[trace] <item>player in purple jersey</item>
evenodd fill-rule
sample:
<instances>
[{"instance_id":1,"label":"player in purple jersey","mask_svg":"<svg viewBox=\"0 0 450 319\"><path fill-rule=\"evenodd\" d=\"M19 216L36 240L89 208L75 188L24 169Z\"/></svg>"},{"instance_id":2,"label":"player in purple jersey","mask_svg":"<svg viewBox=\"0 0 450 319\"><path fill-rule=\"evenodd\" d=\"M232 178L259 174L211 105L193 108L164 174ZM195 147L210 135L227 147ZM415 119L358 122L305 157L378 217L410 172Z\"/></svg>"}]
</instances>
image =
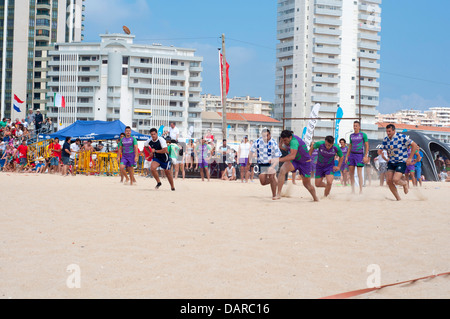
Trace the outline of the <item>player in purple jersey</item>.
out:
<instances>
[{"instance_id":1,"label":"player in purple jersey","mask_svg":"<svg viewBox=\"0 0 450 319\"><path fill-rule=\"evenodd\" d=\"M331 190L332 185L334 178L333 172L339 171L341 167L343 160L343 155L341 150L339 146L334 143L334 136L327 136L324 141L316 142L310 150L310 154L312 154L314 148L318 150L318 156L315 175L315 187L324 187L325 189L324 195L327 197ZM339 157L339 161L337 166L334 165L334 159L337 154ZM326 183L322 180L325 178L326 179Z\"/></svg>"},{"instance_id":2,"label":"player in purple jersey","mask_svg":"<svg viewBox=\"0 0 450 319\"><path fill-rule=\"evenodd\" d=\"M349 172L352 189L352 193L355 193L355 166L357 171L360 190L360 194L362 193L363 183L363 174L362 170L365 164L369 163L368 153L369 149L368 137L367 137L366 133L360 131L361 126L359 121L355 121L353 125L354 133L350 135L350 141L347 155L345 161L349 168Z\"/></svg>"},{"instance_id":3,"label":"player in purple jersey","mask_svg":"<svg viewBox=\"0 0 450 319\"><path fill-rule=\"evenodd\" d=\"M122 176L125 176L126 180L123 184L127 185L129 180L132 186L134 181L136 183L134 176L134 169L138 160L139 154L137 141L135 137L131 136L131 129L128 125L125 129L125 136L120 141L118 145L118 157L121 158L120 165L120 169L122 173ZM129 179L127 175L127 171L130 177Z\"/></svg>"},{"instance_id":4,"label":"player in purple jersey","mask_svg":"<svg viewBox=\"0 0 450 319\"><path fill-rule=\"evenodd\" d=\"M284 130L281 134L281 141L283 144L288 146L289 151L288 155L279 159L279 161L284 163L281 167L278 176L278 186L276 199L281 199L281 191L285 181L286 174L290 172L294 172L298 170L300 175L302 175L302 181L305 188L309 191L312 196L314 201L318 201L315 189L311 183L311 158L306 144L300 137L293 135L293 131Z\"/></svg>"},{"instance_id":5,"label":"player in purple jersey","mask_svg":"<svg viewBox=\"0 0 450 319\"><path fill-rule=\"evenodd\" d=\"M343 186L347 186L347 184L349 180L349 171L348 166L345 160L344 160L341 167L341 182ZM346 158L348 151L348 147L344 138L341 138L339 141L341 150L343 154L344 159Z\"/></svg>"}]
</instances>

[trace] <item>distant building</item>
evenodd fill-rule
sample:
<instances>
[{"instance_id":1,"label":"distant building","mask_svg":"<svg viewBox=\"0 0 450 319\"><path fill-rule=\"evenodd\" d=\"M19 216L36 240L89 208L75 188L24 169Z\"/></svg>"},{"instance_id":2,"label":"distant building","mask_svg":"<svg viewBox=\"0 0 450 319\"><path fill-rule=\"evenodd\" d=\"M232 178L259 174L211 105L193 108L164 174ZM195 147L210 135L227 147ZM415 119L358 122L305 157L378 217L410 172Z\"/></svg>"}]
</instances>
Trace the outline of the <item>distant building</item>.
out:
<instances>
[{"instance_id":1,"label":"distant building","mask_svg":"<svg viewBox=\"0 0 450 319\"><path fill-rule=\"evenodd\" d=\"M275 97L274 118L282 120L284 105L286 118L309 118L312 107L317 103L321 104L319 118L335 118L338 105L343 109L344 118L359 118L359 101L361 101L361 128L373 139L377 134L377 127L375 117L379 103L379 83L381 27L381 0L277 0L277 36ZM315 137L321 139L333 131L333 121L324 120L317 123L314 133ZM296 132L301 132L309 120L286 120L286 126ZM352 128L353 120L343 120L340 124L340 136L344 137Z\"/></svg>"},{"instance_id":2,"label":"distant building","mask_svg":"<svg viewBox=\"0 0 450 319\"><path fill-rule=\"evenodd\" d=\"M403 110L390 114L378 114L376 117L377 121L381 122L402 124L424 126L446 127L450 127L450 107L435 107L425 111L413 110Z\"/></svg>"},{"instance_id":3,"label":"distant building","mask_svg":"<svg viewBox=\"0 0 450 319\"><path fill-rule=\"evenodd\" d=\"M47 116L52 118L60 129L71 124L77 120L101 120L105 121L120 120L140 133L149 134L149 130L153 127L157 128L161 125L168 126L170 122L175 122L180 131L181 136L186 137L190 128L196 134L201 134L201 114L200 101L202 64L203 58L196 56L194 49L163 46L159 44L145 45L133 43L134 35L118 34L103 34L99 43L59 43L49 53L49 85L51 95L58 92L64 96L66 101L66 108L53 107L53 97L47 105L48 111Z\"/></svg>"},{"instance_id":4,"label":"distant building","mask_svg":"<svg viewBox=\"0 0 450 319\"><path fill-rule=\"evenodd\" d=\"M271 116L272 110L272 102L267 101L263 101L261 97L254 97L247 96L241 97L227 98L226 109L227 113L243 113L262 114L267 116ZM201 107L203 111L210 112L223 112L222 101L221 96L219 96L208 94L202 94L201 97L200 107Z\"/></svg>"},{"instance_id":5,"label":"distant building","mask_svg":"<svg viewBox=\"0 0 450 319\"><path fill-rule=\"evenodd\" d=\"M437 139L443 143L450 144L450 127L443 127L429 126L419 125L403 124L399 124L391 122L379 122L378 125L378 139L382 140L386 135L386 126L390 124L394 124L396 128L396 131L400 133L404 130L411 131L416 131L430 136Z\"/></svg>"},{"instance_id":6,"label":"distant building","mask_svg":"<svg viewBox=\"0 0 450 319\"><path fill-rule=\"evenodd\" d=\"M53 43L74 42L79 42L83 40L85 0L1 0L0 5L0 43L2 43L2 52L0 56L1 74L1 113L13 119L18 118L22 119L26 114L26 109L39 109L44 110L47 102L47 80L48 62L47 53ZM25 102L20 113L16 111L12 107L14 95Z\"/></svg>"},{"instance_id":7,"label":"distant building","mask_svg":"<svg viewBox=\"0 0 450 319\"><path fill-rule=\"evenodd\" d=\"M229 126L227 140L230 143L239 143L247 135L249 140L255 140L261 136L261 132L263 128L268 128L271 132L272 137L278 139L282 130L282 123L279 121L267 116L260 114L238 113L227 113L227 122ZM217 141L221 142L222 138L222 112L202 112L202 131L203 135L210 132L214 136Z\"/></svg>"}]
</instances>

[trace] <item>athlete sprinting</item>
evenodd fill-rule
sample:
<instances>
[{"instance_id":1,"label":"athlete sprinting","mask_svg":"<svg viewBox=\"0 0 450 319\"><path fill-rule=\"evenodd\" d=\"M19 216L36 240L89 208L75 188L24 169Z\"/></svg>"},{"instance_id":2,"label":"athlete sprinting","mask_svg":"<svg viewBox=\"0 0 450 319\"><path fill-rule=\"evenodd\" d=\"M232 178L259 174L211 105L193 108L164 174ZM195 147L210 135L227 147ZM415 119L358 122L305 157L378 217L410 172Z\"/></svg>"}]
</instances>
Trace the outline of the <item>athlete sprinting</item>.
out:
<instances>
[{"instance_id":1,"label":"athlete sprinting","mask_svg":"<svg viewBox=\"0 0 450 319\"><path fill-rule=\"evenodd\" d=\"M259 179L262 186L270 185L272 193L272 199L276 200L278 181L276 175L281 154L278 144L271 136L269 129L262 129L262 136L253 143L249 153L247 165L247 169L249 169L252 163L255 162L259 175Z\"/></svg>"},{"instance_id":2,"label":"athlete sprinting","mask_svg":"<svg viewBox=\"0 0 450 319\"><path fill-rule=\"evenodd\" d=\"M283 164L278 175L278 186L276 199L281 199L281 191L285 181L286 174L290 172L294 172L298 170L299 173L302 177L302 181L305 188L309 191L312 196L314 201L319 201L314 187L311 183L311 156L309 153L306 143L298 136L294 135L292 131L284 130L281 134L281 142L289 147L289 154L286 156L279 159L279 162Z\"/></svg>"},{"instance_id":3,"label":"athlete sprinting","mask_svg":"<svg viewBox=\"0 0 450 319\"><path fill-rule=\"evenodd\" d=\"M121 158L120 163L121 176L125 176L126 180L124 183L126 185L129 181L131 186L132 184L137 182L134 177L134 169L136 166L139 154L138 149L138 145L137 141L135 137L131 136L131 129L128 125L125 129L125 136L120 141L118 145L118 157ZM127 176L127 171L128 173L130 177Z\"/></svg>"},{"instance_id":4,"label":"athlete sprinting","mask_svg":"<svg viewBox=\"0 0 450 319\"><path fill-rule=\"evenodd\" d=\"M362 193L363 183L363 179L362 170L365 164L369 163L368 153L369 149L368 137L367 137L366 133L360 131L360 121L355 121L353 125L354 133L350 135L350 142L348 148L348 152L345 161L349 168L349 172L352 190L352 193L355 193L355 166L357 171L360 190L360 194Z\"/></svg>"},{"instance_id":5,"label":"athlete sprinting","mask_svg":"<svg viewBox=\"0 0 450 319\"><path fill-rule=\"evenodd\" d=\"M156 189L160 188L162 184L160 180L159 175L157 171L158 167L162 168L171 186L171 190L175 191L174 183L172 174L171 165L171 160L168 153L168 149L167 144L164 138L158 136L158 131L156 128L152 128L150 131L151 138L148 139L144 144L144 145L149 147L152 151L149 155L154 157L150 168L153 176L157 182Z\"/></svg>"},{"instance_id":6,"label":"athlete sprinting","mask_svg":"<svg viewBox=\"0 0 450 319\"><path fill-rule=\"evenodd\" d=\"M316 166L315 179L315 187L324 187L325 189L324 194L326 198L330 193L332 185L334 178L333 172L339 171L341 167L343 160L343 155L341 150L338 145L334 143L334 137L330 136L326 136L325 141L316 142L310 150L310 156L315 148L318 150L318 157ZM339 161L337 166L334 165L335 155L339 156ZM326 183L322 180L325 178L326 179Z\"/></svg>"},{"instance_id":7,"label":"athlete sprinting","mask_svg":"<svg viewBox=\"0 0 450 319\"><path fill-rule=\"evenodd\" d=\"M405 195L409 192L408 182L402 178L406 170L406 167L412 163L412 159L418 148L417 144L403 134L396 133L395 125L391 124L386 126L386 133L388 135L384 138L381 149L378 150L379 156L385 149L388 153L389 159L388 166L388 170L386 174L386 181L392 193L397 201L401 200L396 185L403 186ZM411 146L411 152L408 156L408 147Z\"/></svg>"}]
</instances>

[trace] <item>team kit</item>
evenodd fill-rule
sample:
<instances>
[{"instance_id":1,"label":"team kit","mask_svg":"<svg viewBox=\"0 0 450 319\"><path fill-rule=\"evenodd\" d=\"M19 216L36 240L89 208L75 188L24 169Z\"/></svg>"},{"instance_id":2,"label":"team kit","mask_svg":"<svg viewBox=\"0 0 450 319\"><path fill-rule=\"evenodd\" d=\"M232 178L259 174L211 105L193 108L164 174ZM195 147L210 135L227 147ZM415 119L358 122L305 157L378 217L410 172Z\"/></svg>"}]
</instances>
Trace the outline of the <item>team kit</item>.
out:
<instances>
[{"instance_id":1,"label":"team kit","mask_svg":"<svg viewBox=\"0 0 450 319\"><path fill-rule=\"evenodd\" d=\"M350 136L348 144L341 138L338 144L333 136L328 136L322 141L315 142L308 146L304 140L289 130L283 130L278 141L271 136L270 130L263 129L260 136L251 146L245 161L240 161L239 165L247 170L253 167L253 171L258 173L261 186L270 185L273 200L280 200L282 192L288 173L300 174L303 185L308 191L314 201L319 201L315 188L324 188L324 196L328 197L331 191L335 172L348 172L352 190L355 194L355 175L357 175L360 195L363 191L363 177L362 170L365 165L369 163L369 144L367 134L361 131L360 121L354 121L353 126L354 131ZM401 185L406 195L409 190L409 184L406 176L410 167L421 161L420 149L418 145L404 134L397 133L394 124L386 126L386 135L378 151L378 155L387 154L387 164L386 181L389 188L396 200L402 200L396 187ZM151 136L144 144L144 150L152 159L150 169L157 183L155 188L159 189L162 185L157 169L163 170L172 190L175 191L174 181L171 169L172 162L165 139L158 135L158 131L154 128L149 131ZM126 178L125 184L132 184L136 182L133 173L139 154L136 138L131 136L131 128L127 127L118 144L118 155L120 162L121 181ZM207 163L203 163L203 155L198 167L207 167ZM287 155L282 157L282 149Z\"/></svg>"}]
</instances>

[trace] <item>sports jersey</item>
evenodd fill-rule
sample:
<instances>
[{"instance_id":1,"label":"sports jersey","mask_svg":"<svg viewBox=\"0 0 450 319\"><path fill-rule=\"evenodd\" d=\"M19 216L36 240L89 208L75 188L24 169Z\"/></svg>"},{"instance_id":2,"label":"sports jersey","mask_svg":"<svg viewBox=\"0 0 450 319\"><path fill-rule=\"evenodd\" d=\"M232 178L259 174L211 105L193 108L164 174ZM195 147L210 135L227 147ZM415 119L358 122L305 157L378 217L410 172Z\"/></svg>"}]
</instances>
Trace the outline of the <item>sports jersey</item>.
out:
<instances>
[{"instance_id":1,"label":"sports jersey","mask_svg":"<svg viewBox=\"0 0 450 319\"><path fill-rule=\"evenodd\" d=\"M397 163L406 162L408 155L408 148L412 143L413 141L405 135L397 133L390 139L386 136L382 143L382 149L387 150L389 158L389 163Z\"/></svg>"},{"instance_id":2,"label":"sports jersey","mask_svg":"<svg viewBox=\"0 0 450 319\"><path fill-rule=\"evenodd\" d=\"M143 145L148 146L154 150L161 150L165 148L167 148L167 144L164 138L160 137L158 137L155 141L151 138L148 139ZM169 155L166 153L154 153L154 154L153 158L163 162L168 162L169 160Z\"/></svg>"},{"instance_id":3,"label":"sports jersey","mask_svg":"<svg viewBox=\"0 0 450 319\"><path fill-rule=\"evenodd\" d=\"M333 146L329 149L326 148L325 141L319 141L319 142L314 143L313 148L318 150L317 167L329 166L334 165L334 158L337 154L340 157L344 156L340 148L337 144L333 144Z\"/></svg>"},{"instance_id":4,"label":"sports jersey","mask_svg":"<svg viewBox=\"0 0 450 319\"><path fill-rule=\"evenodd\" d=\"M306 143L299 137L295 135L293 135L289 146L290 150L297 150L297 152L296 156L294 160L296 161L300 161L304 162L312 160L311 159L311 155L310 157L309 152Z\"/></svg>"},{"instance_id":5,"label":"sports jersey","mask_svg":"<svg viewBox=\"0 0 450 319\"><path fill-rule=\"evenodd\" d=\"M352 145L351 152L352 153L364 153L364 143L369 141L366 133L362 132L358 132L360 133L354 133L350 135L350 144Z\"/></svg>"},{"instance_id":6,"label":"sports jersey","mask_svg":"<svg viewBox=\"0 0 450 319\"><path fill-rule=\"evenodd\" d=\"M119 147L122 146L122 153L125 154L134 154L134 146L138 144L136 138L132 136L128 137L130 138L124 137L120 140L120 141L118 145Z\"/></svg>"},{"instance_id":7,"label":"sports jersey","mask_svg":"<svg viewBox=\"0 0 450 319\"><path fill-rule=\"evenodd\" d=\"M282 154L277 143L272 137L269 141L265 142L263 138L261 137L253 143L250 151L254 154L256 154L257 164L269 164L271 159L281 157Z\"/></svg>"}]
</instances>

